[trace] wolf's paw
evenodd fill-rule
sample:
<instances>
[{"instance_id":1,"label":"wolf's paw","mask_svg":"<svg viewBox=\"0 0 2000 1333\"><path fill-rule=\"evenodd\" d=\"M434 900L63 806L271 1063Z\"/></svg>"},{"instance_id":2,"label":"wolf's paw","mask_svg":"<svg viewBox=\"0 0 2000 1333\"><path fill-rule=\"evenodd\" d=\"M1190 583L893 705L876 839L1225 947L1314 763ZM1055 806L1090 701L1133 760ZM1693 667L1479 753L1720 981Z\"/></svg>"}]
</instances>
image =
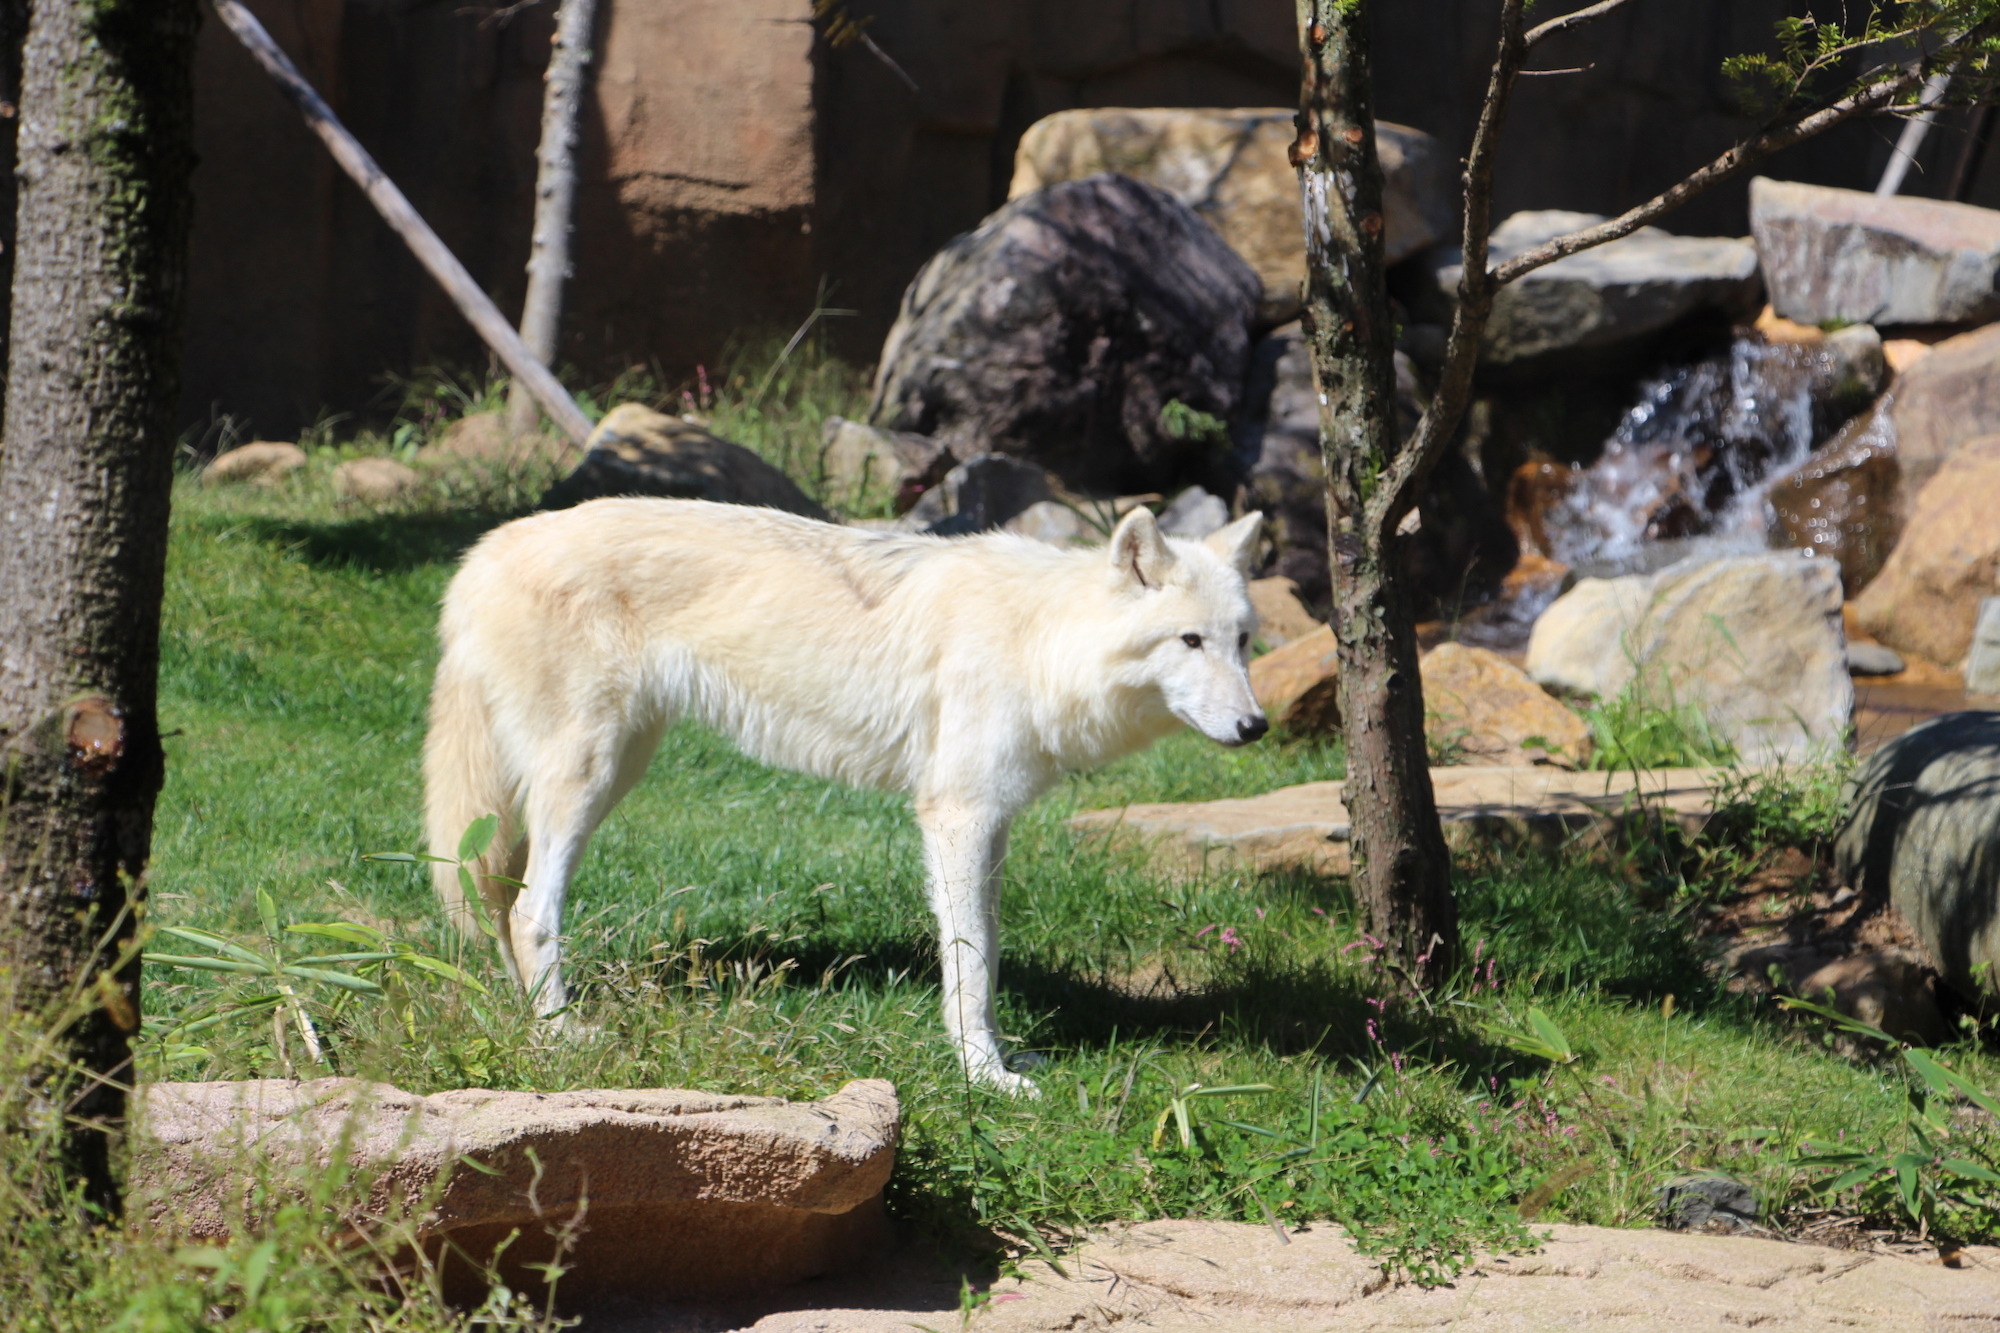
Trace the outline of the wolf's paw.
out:
<instances>
[{"instance_id":1,"label":"wolf's paw","mask_svg":"<svg viewBox=\"0 0 2000 1333\"><path fill-rule=\"evenodd\" d=\"M978 1085L1011 1097L1027 1100L1038 1100L1041 1095L1038 1085L1031 1079L1009 1071L1002 1066L975 1071L972 1075L972 1081Z\"/></svg>"}]
</instances>

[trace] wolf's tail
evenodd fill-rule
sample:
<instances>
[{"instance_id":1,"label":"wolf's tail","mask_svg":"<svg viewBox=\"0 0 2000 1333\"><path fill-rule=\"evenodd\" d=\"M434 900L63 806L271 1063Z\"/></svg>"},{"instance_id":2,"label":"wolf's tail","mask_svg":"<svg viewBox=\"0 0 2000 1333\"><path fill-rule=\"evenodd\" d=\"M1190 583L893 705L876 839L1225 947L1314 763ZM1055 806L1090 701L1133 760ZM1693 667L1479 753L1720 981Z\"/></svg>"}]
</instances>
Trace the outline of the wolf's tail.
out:
<instances>
[{"instance_id":1,"label":"wolf's tail","mask_svg":"<svg viewBox=\"0 0 2000 1333\"><path fill-rule=\"evenodd\" d=\"M434 681L424 759L427 831L430 855L446 859L432 863L434 886L447 917L467 934L479 933L474 907L463 894L457 861L461 841L473 823L490 815L498 818L498 827L482 853L466 866L489 910L503 926L515 890L491 876L515 874L518 857L517 794L503 770L485 691L447 644Z\"/></svg>"}]
</instances>

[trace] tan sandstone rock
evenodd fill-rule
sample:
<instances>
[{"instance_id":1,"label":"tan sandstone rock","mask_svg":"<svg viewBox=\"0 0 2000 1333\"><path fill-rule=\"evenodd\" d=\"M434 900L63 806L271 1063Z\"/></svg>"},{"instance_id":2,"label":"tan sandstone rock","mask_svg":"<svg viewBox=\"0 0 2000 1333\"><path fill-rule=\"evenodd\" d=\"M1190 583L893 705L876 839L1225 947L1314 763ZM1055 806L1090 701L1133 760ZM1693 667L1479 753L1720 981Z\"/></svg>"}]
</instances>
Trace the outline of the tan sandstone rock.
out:
<instances>
[{"instance_id":1,"label":"tan sandstone rock","mask_svg":"<svg viewBox=\"0 0 2000 1333\"><path fill-rule=\"evenodd\" d=\"M1251 662L1249 671L1253 694L1273 723L1301 734L1331 735L1339 731L1340 719L1337 695L1337 643L1330 628L1322 625Z\"/></svg>"},{"instance_id":2,"label":"tan sandstone rock","mask_svg":"<svg viewBox=\"0 0 2000 1333\"><path fill-rule=\"evenodd\" d=\"M1876 577L1855 600L1855 615L1866 632L1890 646L1947 665L1963 661L1971 645L1981 599L2000 593L2000 434L1964 443L1916 495L1899 541Z\"/></svg>"},{"instance_id":3,"label":"tan sandstone rock","mask_svg":"<svg viewBox=\"0 0 2000 1333\"><path fill-rule=\"evenodd\" d=\"M341 464L335 469L332 480L336 493L343 497L369 504L389 504L421 484L421 476L414 470L395 460L381 456L350 460Z\"/></svg>"},{"instance_id":4,"label":"tan sandstone rock","mask_svg":"<svg viewBox=\"0 0 2000 1333\"><path fill-rule=\"evenodd\" d=\"M1132 176L1172 192L1210 223L1257 273L1265 291L1259 315L1269 324L1297 317L1305 257L1298 179L1286 153L1296 134L1291 109L1110 108L1061 111L1030 125L1017 147L1010 199L1055 183L1109 171ZM1392 264L1422 249L1450 229L1453 203L1445 154L1432 136L1404 126L1377 121L1377 143L1384 174L1385 260Z\"/></svg>"},{"instance_id":5,"label":"tan sandstone rock","mask_svg":"<svg viewBox=\"0 0 2000 1333\"><path fill-rule=\"evenodd\" d=\"M1434 752L1453 751L1469 764L1525 765L1548 759L1573 767L1588 759L1591 735L1582 718L1535 683L1521 668L1487 649L1446 642L1429 651L1421 660L1426 730Z\"/></svg>"},{"instance_id":6,"label":"tan sandstone rock","mask_svg":"<svg viewBox=\"0 0 2000 1333\"><path fill-rule=\"evenodd\" d=\"M1430 774L1448 843L1456 848L1536 846L1586 852L1616 846L1631 831L1654 828L1664 819L1696 832L1713 810L1717 771L1692 769L1579 772L1544 766L1438 766ZM1270 872L1296 870L1336 876L1349 872L1351 824L1343 799L1343 782L1305 783L1254 797L1203 802L1142 804L1082 813L1068 821L1072 832L1108 839L1113 845L1146 848L1160 872L1177 879L1212 872Z\"/></svg>"},{"instance_id":7,"label":"tan sandstone rock","mask_svg":"<svg viewBox=\"0 0 2000 1333\"><path fill-rule=\"evenodd\" d=\"M1844 744L1853 720L1854 694L1846 663L1840 572L1834 561L1775 552L1671 567L1653 575L1581 580L1544 612L1533 627L1526 662L1528 675L1547 687L1609 699L1631 688L1641 700L1657 707L1693 708L1750 763L1803 760Z\"/></svg>"},{"instance_id":8,"label":"tan sandstone rock","mask_svg":"<svg viewBox=\"0 0 2000 1333\"><path fill-rule=\"evenodd\" d=\"M504 411L496 410L469 414L451 423L436 440L418 451L419 462L473 462L491 467L515 466L532 461L555 465L575 456L574 448L566 439L536 433L514 438L507 430Z\"/></svg>"},{"instance_id":9,"label":"tan sandstone rock","mask_svg":"<svg viewBox=\"0 0 2000 1333\"><path fill-rule=\"evenodd\" d=\"M1324 625L1305 606L1299 597L1297 584L1290 578L1277 576L1252 580L1248 584L1249 597L1259 617L1259 637L1270 647L1275 649L1308 635Z\"/></svg>"},{"instance_id":10,"label":"tan sandstone rock","mask_svg":"<svg viewBox=\"0 0 2000 1333\"><path fill-rule=\"evenodd\" d=\"M308 459L299 445L283 442L259 441L237 447L218 455L202 470L201 479L210 484L253 482L268 484L274 483L303 467Z\"/></svg>"},{"instance_id":11,"label":"tan sandstone rock","mask_svg":"<svg viewBox=\"0 0 2000 1333\"><path fill-rule=\"evenodd\" d=\"M1888 1033L1893 1038L1922 1046L1938 1045L1949 1037L1950 1029L1939 1006L1935 986L1935 973L1920 961L1897 949L1865 951L1827 962L1796 982L1797 991L1807 1000L1829 1004L1843 1014Z\"/></svg>"},{"instance_id":12,"label":"tan sandstone rock","mask_svg":"<svg viewBox=\"0 0 2000 1333\"><path fill-rule=\"evenodd\" d=\"M2000 1305L2000 1248L1968 1247L1954 1268L1923 1257L1841 1250L1753 1237L1563 1225L1534 1229L1546 1239L1535 1254L1487 1256L1449 1283L1435 1288L1393 1283L1331 1223L1286 1228L1282 1238L1269 1226L1193 1219L1116 1225L1062 1256L1060 1273L1039 1259L992 1283L989 1300L961 1321L950 1281L874 1294L848 1283L837 1293L793 1292L689 1327L736 1327L765 1333L907 1333L909 1329L963 1327L974 1333L1089 1333L1138 1327L1152 1333L1264 1333L1286 1331L1493 1333L1741 1333L1911 1333L1991 1329Z\"/></svg>"},{"instance_id":13,"label":"tan sandstone rock","mask_svg":"<svg viewBox=\"0 0 2000 1333\"><path fill-rule=\"evenodd\" d=\"M1889 408L1906 507L1949 457L1970 439L2000 433L2000 324L1994 324L1932 344L1928 354L1899 370Z\"/></svg>"},{"instance_id":14,"label":"tan sandstone rock","mask_svg":"<svg viewBox=\"0 0 2000 1333\"><path fill-rule=\"evenodd\" d=\"M529 1266L550 1256L547 1227L582 1214L583 1230L561 1290L577 1302L726 1294L809 1278L839 1265L879 1238L881 1193L893 1164L900 1113L893 1088L884 1081L857 1081L816 1103L671 1090L540 1093L463 1090L418 1097L387 1085L330 1077L302 1083L283 1080L145 1085L132 1190L156 1227L196 1239L219 1239L241 1224L259 1176L300 1182L330 1164L338 1147L363 1181L372 1180L369 1218L415 1213L425 1244L482 1260L518 1229L502 1270L518 1291L534 1291L540 1282ZM456 1259L447 1262L447 1286L468 1295L477 1275Z\"/></svg>"},{"instance_id":15,"label":"tan sandstone rock","mask_svg":"<svg viewBox=\"0 0 2000 1333\"><path fill-rule=\"evenodd\" d=\"M921 434L886 430L834 415L824 424L820 462L828 503L847 509L888 505L899 513L908 510L922 492L937 484L956 462L950 450Z\"/></svg>"}]
</instances>

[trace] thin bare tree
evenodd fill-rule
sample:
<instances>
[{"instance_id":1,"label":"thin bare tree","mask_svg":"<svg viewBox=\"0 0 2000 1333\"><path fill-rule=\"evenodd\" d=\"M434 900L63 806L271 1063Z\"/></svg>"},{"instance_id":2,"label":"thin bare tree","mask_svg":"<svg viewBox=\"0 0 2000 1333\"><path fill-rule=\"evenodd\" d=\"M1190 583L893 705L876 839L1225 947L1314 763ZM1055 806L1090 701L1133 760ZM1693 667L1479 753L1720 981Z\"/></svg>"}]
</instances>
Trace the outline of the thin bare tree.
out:
<instances>
[{"instance_id":1,"label":"thin bare tree","mask_svg":"<svg viewBox=\"0 0 2000 1333\"><path fill-rule=\"evenodd\" d=\"M123 1113L140 998L134 939L164 762L155 706L192 176L195 0L35 0L24 50L18 141L19 185L4 444L0 457L0 874L0 957L16 1022L53 1023L42 1075L64 1092L66 1162L98 1206L114 1212L120 1199L109 1144Z\"/></svg>"},{"instance_id":2,"label":"thin bare tree","mask_svg":"<svg viewBox=\"0 0 2000 1333\"><path fill-rule=\"evenodd\" d=\"M1292 161L1299 172L1309 261L1303 324L1318 386L1328 495L1333 627L1338 647L1338 693L1348 751L1345 799L1352 821L1356 896L1368 927L1412 980L1435 981L1455 964L1458 941L1451 868L1430 780L1412 600L1394 538L1464 416L1484 330L1499 287L1558 259L1630 234L1771 154L1858 116L1907 107L1931 78L1956 67L1963 97L1989 89L2000 54L2000 0L1940 0L1868 12L1855 29L1787 19L1775 56L1738 57L1728 68L1769 94L1769 108L1759 129L1651 199L1601 223L1557 237L1489 267L1488 251L1496 151L1511 97L1529 55L1542 43L1635 2L1603 0L1527 28L1527 0L1497 0L1501 32L1463 176L1463 274L1437 387L1414 432L1399 440L1394 413L1393 330L1383 272L1382 176L1374 141L1369 50L1370 0L1297 0L1304 70ZM1876 54L1909 49L1919 36L1941 37L1917 63L1868 63Z\"/></svg>"},{"instance_id":3,"label":"thin bare tree","mask_svg":"<svg viewBox=\"0 0 2000 1333\"><path fill-rule=\"evenodd\" d=\"M536 198L526 292L519 328L520 335L533 357L552 370L559 351L563 290L571 268L571 237L573 225L578 127L598 0L561 0L547 69L540 143L537 156ZM508 434L518 437L534 433L539 425L539 405L523 383L511 387L505 416Z\"/></svg>"}]
</instances>

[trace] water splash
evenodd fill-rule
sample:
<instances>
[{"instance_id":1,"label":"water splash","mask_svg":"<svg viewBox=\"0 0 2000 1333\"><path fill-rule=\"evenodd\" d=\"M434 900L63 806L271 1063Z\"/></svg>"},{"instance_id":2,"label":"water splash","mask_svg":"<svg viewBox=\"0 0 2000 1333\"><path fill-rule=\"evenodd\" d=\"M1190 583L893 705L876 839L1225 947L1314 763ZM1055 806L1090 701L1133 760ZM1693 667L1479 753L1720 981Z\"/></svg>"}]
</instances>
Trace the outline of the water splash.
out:
<instances>
[{"instance_id":1,"label":"water splash","mask_svg":"<svg viewBox=\"0 0 2000 1333\"><path fill-rule=\"evenodd\" d=\"M1768 522L1765 492L1771 482L1805 459L1844 416L1835 403L1841 371L1835 358L1818 346L1767 343L1755 336L1737 336L1726 351L1647 379L1596 462L1580 468L1544 463L1517 487L1518 512L1530 546L1580 572L1599 575L1648 571L1701 552L1722 555L1765 548Z\"/></svg>"}]
</instances>

